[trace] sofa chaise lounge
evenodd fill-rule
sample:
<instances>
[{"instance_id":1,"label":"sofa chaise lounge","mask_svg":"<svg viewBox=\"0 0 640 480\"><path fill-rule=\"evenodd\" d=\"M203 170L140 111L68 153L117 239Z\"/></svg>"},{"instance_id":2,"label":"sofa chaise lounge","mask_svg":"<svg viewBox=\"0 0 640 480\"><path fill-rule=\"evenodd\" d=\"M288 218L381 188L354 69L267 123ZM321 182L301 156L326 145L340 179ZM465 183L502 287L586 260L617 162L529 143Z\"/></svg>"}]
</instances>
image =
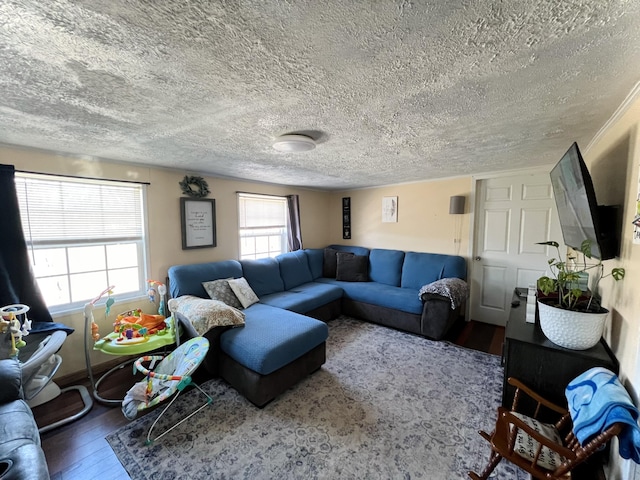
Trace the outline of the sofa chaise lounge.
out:
<instances>
[{"instance_id":1,"label":"sofa chaise lounge","mask_svg":"<svg viewBox=\"0 0 640 480\"><path fill-rule=\"evenodd\" d=\"M258 407L262 406L320 367L326 361L325 344L329 331L325 323L342 313L435 339L441 339L460 315L461 306L452 309L450 298L436 294L419 295L421 286L448 278L466 279L466 262L459 256L333 245L325 249L307 249L258 260L232 260L170 267L168 274L169 291L172 299L187 295L208 299L203 283L215 280L245 278L260 301L244 309L245 325L240 328L215 328L205 334L212 346L204 366L212 376L220 376ZM340 275L340 258L364 262L365 273L357 278L361 281L345 281ZM326 278L328 259L337 258L337 276ZM187 320L177 313L178 320L185 326L188 336L198 335Z\"/></svg>"}]
</instances>

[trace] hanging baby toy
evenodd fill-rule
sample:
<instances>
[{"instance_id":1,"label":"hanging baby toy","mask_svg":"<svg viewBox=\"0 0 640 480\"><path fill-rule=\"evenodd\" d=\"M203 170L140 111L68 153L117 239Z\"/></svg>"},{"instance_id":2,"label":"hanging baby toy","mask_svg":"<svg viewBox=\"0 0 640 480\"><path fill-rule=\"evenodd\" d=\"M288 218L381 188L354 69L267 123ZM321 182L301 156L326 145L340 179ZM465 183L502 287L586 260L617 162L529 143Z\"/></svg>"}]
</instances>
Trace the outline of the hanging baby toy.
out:
<instances>
[{"instance_id":1,"label":"hanging baby toy","mask_svg":"<svg viewBox=\"0 0 640 480\"><path fill-rule=\"evenodd\" d=\"M111 297L112 291L114 287L113 285L108 287L104 290L96 297L89 303L85 304L84 311L85 320L90 319L91 325L91 335L95 343L100 339L99 328L93 317L93 309L96 303L107 293L108 297L105 303L105 319L109 315L111 306L116 302ZM86 332L86 326L85 329Z\"/></svg>"},{"instance_id":2,"label":"hanging baby toy","mask_svg":"<svg viewBox=\"0 0 640 480\"><path fill-rule=\"evenodd\" d=\"M149 287L147 292L149 299L151 303L156 303L156 287L158 296L159 294L159 299L158 314L164 316L166 319L166 305L165 307L167 288L166 290L166 285L161 282L153 280L147 280Z\"/></svg>"},{"instance_id":3,"label":"hanging baby toy","mask_svg":"<svg viewBox=\"0 0 640 480\"><path fill-rule=\"evenodd\" d=\"M10 338L10 346L9 357L15 357L18 353L18 349L23 347L27 344L22 338L28 335L31 328L31 321L27 318L26 313L30 310L29 306L22 304L13 304L0 308L0 333L7 333Z\"/></svg>"}]
</instances>

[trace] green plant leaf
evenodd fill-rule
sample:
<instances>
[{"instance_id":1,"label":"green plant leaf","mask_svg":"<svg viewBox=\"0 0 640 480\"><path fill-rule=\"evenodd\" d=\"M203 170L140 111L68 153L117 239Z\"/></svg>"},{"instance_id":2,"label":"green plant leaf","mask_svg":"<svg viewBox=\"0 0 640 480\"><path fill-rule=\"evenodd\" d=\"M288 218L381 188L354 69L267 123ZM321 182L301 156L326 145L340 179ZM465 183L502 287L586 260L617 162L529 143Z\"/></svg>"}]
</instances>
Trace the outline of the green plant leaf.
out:
<instances>
[{"instance_id":1,"label":"green plant leaf","mask_svg":"<svg viewBox=\"0 0 640 480\"><path fill-rule=\"evenodd\" d=\"M581 243L580 250L584 256L588 258L592 258L591 245L591 241L589 240L585 240Z\"/></svg>"},{"instance_id":2,"label":"green plant leaf","mask_svg":"<svg viewBox=\"0 0 640 480\"><path fill-rule=\"evenodd\" d=\"M574 288L570 290L571 296L575 297L576 301L582 294L582 290L579 288Z\"/></svg>"},{"instance_id":3,"label":"green plant leaf","mask_svg":"<svg viewBox=\"0 0 640 480\"><path fill-rule=\"evenodd\" d=\"M548 260L553 278L545 276L538 279L537 284L539 289L544 295L557 294L559 307L566 309L576 311L584 308L581 303L585 303L588 311L593 304L598 308L601 301L593 295L584 292L578 287L582 274L594 269L595 273L592 288L594 292L598 292L598 284L601 279L610 275L617 281L624 278L626 271L622 268L613 268L610 274L603 275L604 266L602 261L587 263L587 258L592 259L591 241L586 240L581 243L580 251L584 256L578 265L574 260L578 257L574 254L565 254L566 262L560 250L558 242L552 241L540 242L536 244L552 246L557 249L558 258L552 258ZM578 302L586 296L589 302Z\"/></svg>"},{"instance_id":4,"label":"green plant leaf","mask_svg":"<svg viewBox=\"0 0 640 480\"><path fill-rule=\"evenodd\" d=\"M550 278L546 276L542 276L537 281L537 287L546 295L556 290L557 283L555 279Z\"/></svg>"},{"instance_id":5,"label":"green plant leaf","mask_svg":"<svg viewBox=\"0 0 640 480\"><path fill-rule=\"evenodd\" d=\"M622 280L625 276L625 272L626 273L624 268L616 267L618 268L613 268L611 274L616 281Z\"/></svg>"},{"instance_id":6,"label":"green plant leaf","mask_svg":"<svg viewBox=\"0 0 640 480\"><path fill-rule=\"evenodd\" d=\"M554 247L558 248L559 247L559 243L555 241L548 241L544 242L538 242L535 244L541 245L545 245Z\"/></svg>"}]
</instances>

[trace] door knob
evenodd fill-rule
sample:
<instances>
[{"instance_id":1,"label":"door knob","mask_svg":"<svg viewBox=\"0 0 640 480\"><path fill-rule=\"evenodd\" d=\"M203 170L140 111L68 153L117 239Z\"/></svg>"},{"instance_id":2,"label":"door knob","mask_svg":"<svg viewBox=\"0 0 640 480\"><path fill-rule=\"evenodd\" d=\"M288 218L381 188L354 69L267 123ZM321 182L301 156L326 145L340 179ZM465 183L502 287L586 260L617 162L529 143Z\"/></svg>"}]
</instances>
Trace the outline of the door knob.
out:
<instances>
[{"instance_id":1,"label":"door knob","mask_svg":"<svg viewBox=\"0 0 640 480\"><path fill-rule=\"evenodd\" d=\"M481 260L481 257L480 256L476 256L474 259L474 260L479 261Z\"/></svg>"}]
</instances>

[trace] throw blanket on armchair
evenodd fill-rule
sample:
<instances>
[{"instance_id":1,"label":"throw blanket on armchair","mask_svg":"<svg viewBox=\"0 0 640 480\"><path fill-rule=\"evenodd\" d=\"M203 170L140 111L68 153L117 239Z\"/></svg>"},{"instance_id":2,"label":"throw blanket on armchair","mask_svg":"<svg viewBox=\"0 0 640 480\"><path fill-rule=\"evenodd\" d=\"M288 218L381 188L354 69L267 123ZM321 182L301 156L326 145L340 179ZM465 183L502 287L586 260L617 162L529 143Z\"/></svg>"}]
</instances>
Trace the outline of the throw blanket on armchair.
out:
<instances>
[{"instance_id":1,"label":"throw blanket on armchair","mask_svg":"<svg viewBox=\"0 0 640 480\"><path fill-rule=\"evenodd\" d=\"M619 436L619 452L622 457L640 464L640 429L637 423L639 414L638 410L633 404L627 392L613 372L601 367L595 367L583 373L570 382L565 391L569 409L573 422L575 435L582 445L600 433L613 424L620 422L626 424Z\"/></svg>"}]
</instances>

